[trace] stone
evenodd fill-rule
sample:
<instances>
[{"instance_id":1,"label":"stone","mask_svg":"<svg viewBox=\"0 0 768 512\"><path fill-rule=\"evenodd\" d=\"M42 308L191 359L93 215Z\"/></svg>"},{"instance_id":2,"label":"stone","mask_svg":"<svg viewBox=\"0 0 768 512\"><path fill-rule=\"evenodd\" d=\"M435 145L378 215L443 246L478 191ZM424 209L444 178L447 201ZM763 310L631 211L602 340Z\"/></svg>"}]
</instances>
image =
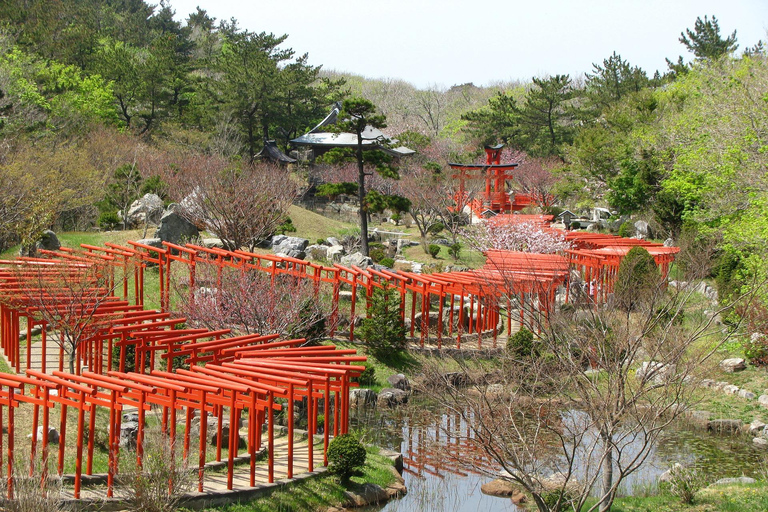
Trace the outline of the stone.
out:
<instances>
[{"instance_id":1,"label":"stone","mask_svg":"<svg viewBox=\"0 0 768 512\"><path fill-rule=\"evenodd\" d=\"M48 427L48 433L47 444L58 444L60 439L59 432L53 427ZM38 426L37 433L37 441L42 443L43 435L43 425ZM33 434L30 434L26 437L31 438Z\"/></svg>"},{"instance_id":2,"label":"stone","mask_svg":"<svg viewBox=\"0 0 768 512\"><path fill-rule=\"evenodd\" d=\"M768 408L768 394L763 394L758 397L758 403L762 406L766 408Z\"/></svg>"},{"instance_id":3,"label":"stone","mask_svg":"<svg viewBox=\"0 0 768 512\"><path fill-rule=\"evenodd\" d=\"M374 406L376 405L378 396L376 392L370 389L362 388L354 388L350 390L350 407L361 407Z\"/></svg>"},{"instance_id":4,"label":"stone","mask_svg":"<svg viewBox=\"0 0 768 512\"><path fill-rule=\"evenodd\" d=\"M411 386L407 378L404 374L396 374L388 377L387 381L393 388L401 390L407 392L411 391Z\"/></svg>"},{"instance_id":5,"label":"stone","mask_svg":"<svg viewBox=\"0 0 768 512\"><path fill-rule=\"evenodd\" d=\"M661 483L662 482L668 483L672 481L673 473L680 470L683 466L679 463L674 463L671 468L667 470L660 474L657 480Z\"/></svg>"},{"instance_id":6,"label":"stone","mask_svg":"<svg viewBox=\"0 0 768 512\"><path fill-rule=\"evenodd\" d=\"M439 311L432 311L428 313L427 318L428 318L427 322L429 328L437 327L439 322ZM418 328L422 327L423 316L422 312L419 312L414 315L414 320L415 324Z\"/></svg>"},{"instance_id":7,"label":"stone","mask_svg":"<svg viewBox=\"0 0 768 512\"><path fill-rule=\"evenodd\" d=\"M519 507L528 503L528 499L526 494L519 492L511 497L511 502Z\"/></svg>"},{"instance_id":8,"label":"stone","mask_svg":"<svg viewBox=\"0 0 768 512\"><path fill-rule=\"evenodd\" d=\"M349 267L355 266L361 269L365 269L373 263L370 257L365 256L359 252L358 252L342 257L340 263L342 266Z\"/></svg>"},{"instance_id":9,"label":"stone","mask_svg":"<svg viewBox=\"0 0 768 512\"><path fill-rule=\"evenodd\" d=\"M714 380L710 379L703 379L700 383L701 387L707 388L711 388L714 386L715 382Z\"/></svg>"},{"instance_id":10,"label":"stone","mask_svg":"<svg viewBox=\"0 0 768 512\"><path fill-rule=\"evenodd\" d=\"M737 394L740 397L749 400L754 400L756 397L755 393L749 391L744 389L740 389Z\"/></svg>"},{"instance_id":11,"label":"stone","mask_svg":"<svg viewBox=\"0 0 768 512\"><path fill-rule=\"evenodd\" d=\"M766 424L758 419L754 419L749 426L749 433L754 436L760 435L764 431Z\"/></svg>"},{"instance_id":12,"label":"stone","mask_svg":"<svg viewBox=\"0 0 768 512\"><path fill-rule=\"evenodd\" d=\"M177 208L170 205L161 218L158 229L155 233L154 237L175 244L184 243L190 240L197 239L199 235L199 230L194 224L175 211Z\"/></svg>"},{"instance_id":13,"label":"stone","mask_svg":"<svg viewBox=\"0 0 768 512\"><path fill-rule=\"evenodd\" d=\"M331 245L326 251L326 256L329 261L333 263L340 263L342 258L345 254L345 250L343 246L339 244L335 245Z\"/></svg>"},{"instance_id":14,"label":"stone","mask_svg":"<svg viewBox=\"0 0 768 512\"><path fill-rule=\"evenodd\" d=\"M407 495L407 488L404 483L404 481L395 481L389 485L385 490L389 499L398 498Z\"/></svg>"},{"instance_id":15,"label":"stone","mask_svg":"<svg viewBox=\"0 0 768 512\"><path fill-rule=\"evenodd\" d=\"M718 433L737 433L741 431L744 423L740 420L730 419L716 419L710 421L708 426L708 430Z\"/></svg>"},{"instance_id":16,"label":"stone","mask_svg":"<svg viewBox=\"0 0 768 512\"><path fill-rule=\"evenodd\" d=\"M222 423L222 446L227 446L229 442L230 431L230 427L229 423ZM247 443L242 437L238 435L238 449L243 449L247 448ZM216 428L211 438L210 444L213 446L217 445L218 437L218 432ZM208 426L209 433L211 429L210 424Z\"/></svg>"},{"instance_id":17,"label":"stone","mask_svg":"<svg viewBox=\"0 0 768 512\"><path fill-rule=\"evenodd\" d=\"M155 194L148 193L133 202L126 213L126 222L128 226L135 226L147 222L153 224L158 224L164 212L164 204L161 198Z\"/></svg>"},{"instance_id":18,"label":"stone","mask_svg":"<svg viewBox=\"0 0 768 512\"><path fill-rule=\"evenodd\" d=\"M390 407L408 403L409 394L403 390L392 388L385 388L378 393L377 404L380 407Z\"/></svg>"},{"instance_id":19,"label":"stone","mask_svg":"<svg viewBox=\"0 0 768 512\"><path fill-rule=\"evenodd\" d=\"M326 243L330 246L332 246L341 245L339 240L335 237L329 237L326 239Z\"/></svg>"},{"instance_id":20,"label":"stone","mask_svg":"<svg viewBox=\"0 0 768 512\"><path fill-rule=\"evenodd\" d=\"M224 249L226 248L226 244L219 238L201 238L201 245L206 248L211 249L211 248Z\"/></svg>"},{"instance_id":21,"label":"stone","mask_svg":"<svg viewBox=\"0 0 768 512\"><path fill-rule=\"evenodd\" d=\"M651 361L646 361L640 364L642 365L636 370L636 378L643 379L648 376L653 383L662 383L674 375L675 369L675 365L667 365L659 362Z\"/></svg>"},{"instance_id":22,"label":"stone","mask_svg":"<svg viewBox=\"0 0 768 512\"><path fill-rule=\"evenodd\" d=\"M142 239L137 242L138 243L152 247L158 248L161 249L164 247L162 243L164 241L160 238L148 238L146 239Z\"/></svg>"},{"instance_id":23,"label":"stone","mask_svg":"<svg viewBox=\"0 0 768 512\"><path fill-rule=\"evenodd\" d=\"M720 366L722 370L728 373L734 373L742 371L746 369L746 363L745 359L741 358L729 358L720 362Z\"/></svg>"},{"instance_id":24,"label":"stone","mask_svg":"<svg viewBox=\"0 0 768 512\"><path fill-rule=\"evenodd\" d=\"M635 231L635 236L640 239L647 239L650 235L650 227L648 222L640 220L634 223Z\"/></svg>"},{"instance_id":25,"label":"stone","mask_svg":"<svg viewBox=\"0 0 768 512\"><path fill-rule=\"evenodd\" d=\"M314 244L307 247L306 251L305 251L308 258L314 260L323 260L327 259L327 253L329 248L327 246L323 245Z\"/></svg>"},{"instance_id":26,"label":"stone","mask_svg":"<svg viewBox=\"0 0 768 512\"><path fill-rule=\"evenodd\" d=\"M753 445L755 448L764 449L768 449L768 439L767 439L763 437L754 437L753 440Z\"/></svg>"},{"instance_id":27,"label":"stone","mask_svg":"<svg viewBox=\"0 0 768 512\"><path fill-rule=\"evenodd\" d=\"M672 238L668 238L663 242L663 246L668 247L674 247L674 241Z\"/></svg>"},{"instance_id":28,"label":"stone","mask_svg":"<svg viewBox=\"0 0 768 512\"><path fill-rule=\"evenodd\" d=\"M43 231L40 239L37 242L36 246L38 250L43 250L56 251L60 249L61 245L56 235L53 231L47 229Z\"/></svg>"},{"instance_id":29,"label":"stone","mask_svg":"<svg viewBox=\"0 0 768 512\"><path fill-rule=\"evenodd\" d=\"M751 333L750 340L752 343L756 343L760 341L765 338L766 334L758 332Z\"/></svg>"},{"instance_id":30,"label":"stone","mask_svg":"<svg viewBox=\"0 0 768 512\"><path fill-rule=\"evenodd\" d=\"M279 235L272 238L272 251L277 254L281 253L290 256L288 257L298 258L298 254L305 254L305 251L309 245L309 240L297 237L288 237L284 235Z\"/></svg>"},{"instance_id":31,"label":"stone","mask_svg":"<svg viewBox=\"0 0 768 512\"><path fill-rule=\"evenodd\" d=\"M463 372L450 372L443 374L443 381L448 385L452 387L463 387L469 384L469 378L467 374Z\"/></svg>"},{"instance_id":32,"label":"stone","mask_svg":"<svg viewBox=\"0 0 768 512\"><path fill-rule=\"evenodd\" d=\"M120 447L130 449L135 449L137 441L139 426L138 421L127 421L120 424L120 434L119 443Z\"/></svg>"},{"instance_id":33,"label":"stone","mask_svg":"<svg viewBox=\"0 0 768 512\"><path fill-rule=\"evenodd\" d=\"M735 385L730 384L722 387L722 391L726 394L733 395L735 395L739 393L740 389L739 387Z\"/></svg>"},{"instance_id":34,"label":"stone","mask_svg":"<svg viewBox=\"0 0 768 512\"><path fill-rule=\"evenodd\" d=\"M694 291L698 292L705 296L709 300L715 302L718 300L718 294L717 290L705 282L702 281L695 285Z\"/></svg>"},{"instance_id":35,"label":"stone","mask_svg":"<svg viewBox=\"0 0 768 512\"><path fill-rule=\"evenodd\" d=\"M539 480L539 483L544 491L557 491L564 489L568 492L578 492L580 485L578 481L575 477L567 478L566 474L560 472L556 472L548 476Z\"/></svg>"},{"instance_id":36,"label":"stone","mask_svg":"<svg viewBox=\"0 0 768 512\"><path fill-rule=\"evenodd\" d=\"M353 507L357 508L381 502L387 500L389 497L386 491L378 485L370 483L366 483L359 489L355 491L344 491L345 507Z\"/></svg>"},{"instance_id":37,"label":"stone","mask_svg":"<svg viewBox=\"0 0 768 512\"><path fill-rule=\"evenodd\" d=\"M712 485L726 485L741 484L745 485L757 483L754 478L743 476L740 477L723 478L717 481Z\"/></svg>"},{"instance_id":38,"label":"stone","mask_svg":"<svg viewBox=\"0 0 768 512\"><path fill-rule=\"evenodd\" d=\"M123 414L122 418L122 422L134 422L138 424L139 420L139 414L134 412L131 412Z\"/></svg>"},{"instance_id":39,"label":"stone","mask_svg":"<svg viewBox=\"0 0 768 512\"><path fill-rule=\"evenodd\" d=\"M708 429L712 413L708 411L698 410L693 410L687 413L687 418L689 423L695 427L703 429Z\"/></svg>"},{"instance_id":40,"label":"stone","mask_svg":"<svg viewBox=\"0 0 768 512\"><path fill-rule=\"evenodd\" d=\"M519 493L518 488L511 482L501 479L497 479L481 485L481 492L487 495L499 497L510 497Z\"/></svg>"}]
</instances>

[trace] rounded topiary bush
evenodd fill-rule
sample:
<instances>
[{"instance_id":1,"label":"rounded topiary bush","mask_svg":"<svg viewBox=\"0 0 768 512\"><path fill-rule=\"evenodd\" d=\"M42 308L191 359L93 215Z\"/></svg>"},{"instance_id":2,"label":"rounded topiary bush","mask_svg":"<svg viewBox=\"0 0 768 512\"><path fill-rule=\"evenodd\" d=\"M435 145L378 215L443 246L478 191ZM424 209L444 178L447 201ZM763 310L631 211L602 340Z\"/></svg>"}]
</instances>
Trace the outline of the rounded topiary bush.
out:
<instances>
[{"instance_id":1,"label":"rounded topiary bush","mask_svg":"<svg viewBox=\"0 0 768 512\"><path fill-rule=\"evenodd\" d=\"M631 223L626 221L619 226L618 232L618 236L626 238L631 237L633 233L633 227Z\"/></svg>"},{"instance_id":2,"label":"rounded topiary bush","mask_svg":"<svg viewBox=\"0 0 768 512\"><path fill-rule=\"evenodd\" d=\"M528 359L538 356L538 348L534 341L534 336L532 332L523 326L519 331L510 337L507 342L507 351L514 357L518 359Z\"/></svg>"},{"instance_id":3,"label":"rounded topiary bush","mask_svg":"<svg viewBox=\"0 0 768 512\"><path fill-rule=\"evenodd\" d=\"M617 306L625 310L630 311L649 301L660 288L661 280L661 275L654 259L644 247L636 246L630 249L619 265L614 291Z\"/></svg>"},{"instance_id":4,"label":"rounded topiary bush","mask_svg":"<svg viewBox=\"0 0 768 512\"><path fill-rule=\"evenodd\" d=\"M383 266L390 268L394 267L395 260L392 258L386 257L381 259L378 263Z\"/></svg>"},{"instance_id":5,"label":"rounded topiary bush","mask_svg":"<svg viewBox=\"0 0 768 512\"><path fill-rule=\"evenodd\" d=\"M428 251L429 255L433 258L436 258L437 256L440 252L440 246L436 244L430 244L428 247Z\"/></svg>"},{"instance_id":6,"label":"rounded topiary bush","mask_svg":"<svg viewBox=\"0 0 768 512\"><path fill-rule=\"evenodd\" d=\"M333 439L329 445L327 454L329 463L328 468L330 472L337 474L343 479L347 479L358 470L364 466L366 459L366 450L356 437L350 434L341 434Z\"/></svg>"}]
</instances>

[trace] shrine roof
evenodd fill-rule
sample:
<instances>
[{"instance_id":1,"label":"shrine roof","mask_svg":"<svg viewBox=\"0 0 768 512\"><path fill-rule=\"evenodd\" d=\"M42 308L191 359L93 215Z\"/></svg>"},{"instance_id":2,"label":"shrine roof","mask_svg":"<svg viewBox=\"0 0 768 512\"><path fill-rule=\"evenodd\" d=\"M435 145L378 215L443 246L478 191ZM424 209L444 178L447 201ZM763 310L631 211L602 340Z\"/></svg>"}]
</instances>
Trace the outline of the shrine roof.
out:
<instances>
[{"instance_id":1,"label":"shrine roof","mask_svg":"<svg viewBox=\"0 0 768 512\"><path fill-rule=\"evenodd\" d=\"M341 108L341 103L336 103L330 113L320 123L307 133L290 141L297 145L328 147L356 147L358 143L357 134L347 132L337 133L327 130L328 126L336 125ZM390 147L381 147L380 142L396 143L397 139L391 139L379 129L370 126L366 126L362 134L362 145L369 148L376 148L396 156L414 155L415 151L404 146Z\"/></svg>"}]
</instances>

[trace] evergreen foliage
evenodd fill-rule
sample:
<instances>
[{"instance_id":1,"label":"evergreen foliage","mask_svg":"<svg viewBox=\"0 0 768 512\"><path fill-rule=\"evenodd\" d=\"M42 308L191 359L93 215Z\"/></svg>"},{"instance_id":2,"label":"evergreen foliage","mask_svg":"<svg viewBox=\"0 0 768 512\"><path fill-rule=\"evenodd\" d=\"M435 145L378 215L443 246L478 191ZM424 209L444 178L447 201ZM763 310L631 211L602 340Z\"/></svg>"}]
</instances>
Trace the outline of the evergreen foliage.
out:
<instances>
[{"instance_id":1,"label":"evergreen foliage","mask_svg":"<svg viewBox=\"0 0 768 512\"><path fill-rule=\"evenodd\" d=\"M365 345L375 356L387 358L406 348L406 329L400 314L401 303L398 291L389 289L383 290L376 288L373 293L367 313L369 317L362 320L360 327L355 332L362 339Z\"/></svg>"},{"instance_id":2,"label":"evergreen foliage","mask_svg":"<svg viewBox=\"0 0 768 512\"><path fill-rule=\"evenodd\" d=\"M619 266L614 291L617 306L627 311L631 311L652 300L654 296L658 291L661 283L659 270L654 259L644 247L636 246L630 249Z\"/></svg>"},{"instance_id":3,"label":"evergreen foliage","mask_svg":"<svg viewBox=\"0 0 768 512\"><path fill-rule=\"evenodd\" d=\"M329 463L328 467L331 472L340 476L343 482L364 466L367 454L365 448L356 437L351 434L341 434L333 439L329 445L327 455Z\"/></svg>"}]
</instances>

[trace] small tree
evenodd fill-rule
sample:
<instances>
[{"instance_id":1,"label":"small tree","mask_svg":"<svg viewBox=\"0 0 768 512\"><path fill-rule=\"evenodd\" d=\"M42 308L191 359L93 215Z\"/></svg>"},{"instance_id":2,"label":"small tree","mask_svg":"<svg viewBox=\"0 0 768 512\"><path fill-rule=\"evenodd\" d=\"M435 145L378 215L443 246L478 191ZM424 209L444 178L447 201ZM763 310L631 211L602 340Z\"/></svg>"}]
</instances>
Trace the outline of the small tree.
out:
<instances>
[{"instance_id":1,"label":"small tree","mask_svg":"<svg viewBox=\"0 0 768 512\"><path fill-rule=\"evenodd\" d=\"M238 269L227 269L218 277L216 266L197 263L195 287L189 290L187 283L175 275L173 281L177 299L176 304L180 314L188 318L190 323L213 330L228 328L234 328L246 333L280 333L289 337L306 337L309 341L318 339L325 335L325 314L311 283L289 275L278 276L273 280L270 275L257 271L245 272Z\"/></svg>"},{"instance_id":2,"label":"small tree","mask_svg":"<svg viewBox=\"0 0 768 512\"><path fill-rule=\"evenodd\" d=\"M118 286L122 287L122 279L113 273L115 268L99 261L93 261L86 264L61 261L54 261L51 265L33 264L19 265L14 271L15 287L6 287L0 294L0 302L12 307L28 307L32 312L32 316L36 322L44 322L59 335L53 339L67 354L69 371L75 374L77 357L80 345L96 332L109 326L110 319L104 315L100 315L103 311L103 307L116 300L114 293ZM121 269L126 275L131 275L133 270L128 266Z\"/></svg>"},{"instance_id":3,"label":"small tree","mask_svg":"<svg viewBox=\"0 0 768 512\"><path fill-rule=\"evenodd\" d=\"M635 309L642 303L653 299L653 295L659 292L661 279L660 273L654 259L644 247L636 246L630 249L620 264L614 289L616 304L627 311L631 311Z\"/></svg>"},{"instance_id":4,"label":"small tree","mask_svg":"<svg viewBox=\"0 0 768 512\"><path fill-rule=\"evenodd\" d=\"M679 40L683 45L699 59L716 59L721 56L729 54L736 50L738 47L735 29L731 35L724 39L721 37L719 25L717 18L714 15L711 20L706 15L703 20L698 16L693 30L687 29L683 32L681 32Z\"/></svg>"},{"instance_id":5,"label":"small tree","mask_svg":"<svg viewBox=\"0 0 768 512\"><path fill-rule=\"evenodd\" d=\"M187 155L181 159L183 172L178 171L173 167L167 169L164 180L170 184L169 190L181 207L181 213L197 226L204 226L218 235L229 249L237 250L243 247L253 250L260 241L274 233L276 229L284 220L288 210L296 196L297 190L289 170L266 164L242 164L238 167L225 159L200 155Z\"/></svg>"},{"instance_id":6,"label":"small tree","mask_svg":"<svg viewBox=\"0 0 768 512\"><path fill-rule=\"evenodd\" d=\"M120 475L120 485L118 491L126 501L128 510L139 512L172 512L176 510L183 495L193 490L194 478L189 469L187 461L182 459L181 447L172 445L169 438L162 432L152 429L145 432L142 463Z\"/></svg>"},{"instance_id":7,"label":"small tree","mask_svg":"<svg viewBox=\"0 0 768 512\"><path fill-rule=\"evenodd\" d=\"M366 163L373 165L377 173L390 178L400 178L397 172L391 165L391 157L375 149L386 147L389 141L380 137L368 138L365 134L370 128L379 129L387 127L386 117L378 113L375 104L363 98L351 98L344 101L338 116L339 121L331 128L339 133L346 132L356 134L357 144L355 148L355 158L358 170L357 183L357 193L360 206L359 218L361 234L361 251L364 255L368 256L368 213L366 197L366 177L371 175L371 171L366 171ZM364 152L365 147L371 145L369 149ZM364 141L369 143L364 146Z\"/></svg>"},{"instance_id":8,"label":"small tree","mask_svg":"<svg viewBox=\"0 0 768 512\"><path fill-rule=\"evenodd\" d=\"M389 289L383 290L375 288L368 311L370 318L363 319L357 333L371 352L378 357L387 357L404 349L406 345L406 330L400 312L400 296L396 290Z\"/></svg>"},{"instance_id":9,"label":"small tree","mask_svg":"<svg viewBox=\"0 0 768 512\"><path fill-rule=\"evenodd\" d=\"M347 481L353 474L364 466L367 454L365 448L356 437L351 434L341 434L333 439L329 445L327 454L329 463L329 471L339 475L342 481Z\"/></svg>"}]
</instances>

